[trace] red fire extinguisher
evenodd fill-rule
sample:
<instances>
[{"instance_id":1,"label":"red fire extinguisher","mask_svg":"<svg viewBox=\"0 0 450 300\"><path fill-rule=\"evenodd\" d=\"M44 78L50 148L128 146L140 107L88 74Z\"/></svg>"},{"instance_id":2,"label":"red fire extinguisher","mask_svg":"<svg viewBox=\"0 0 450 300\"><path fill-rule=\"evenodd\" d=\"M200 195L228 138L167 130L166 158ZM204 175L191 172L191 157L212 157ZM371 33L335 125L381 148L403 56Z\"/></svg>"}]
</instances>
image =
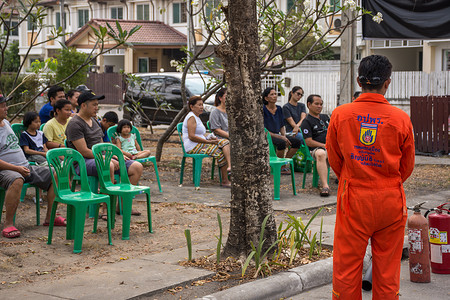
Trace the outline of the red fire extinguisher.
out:
<instances>
[{"instance_id":1,"label":"red fire extinguisher","mask_svg":"<svg viewBox=\"0 0 450 300\"><path fill-rule=\"evenodd\" d=\"M450 232L450 210L443 207L446 205L449 205L450 203L445 203L432 210L436 213L433 213L428 216L429 222L429 236L431 255L431 268L433 273L446 274L450 274L450 245L448 240Z\"/></svg>"},{"instance_id":2,"label":"red fire extinguisher","mask_svg":"<svg viewBox=\"0 0 450 300\"><path fill-rule=\"evenodd\" d=\"M415 212L408 220L408 230L409 252L409 257L410 279L413 282L427 283L431 281L430 270L430 257L428 237L428 221L420 212L421 207L425 202L421 203L407 209L411 209Z\"/></svg>"}]
</instances>

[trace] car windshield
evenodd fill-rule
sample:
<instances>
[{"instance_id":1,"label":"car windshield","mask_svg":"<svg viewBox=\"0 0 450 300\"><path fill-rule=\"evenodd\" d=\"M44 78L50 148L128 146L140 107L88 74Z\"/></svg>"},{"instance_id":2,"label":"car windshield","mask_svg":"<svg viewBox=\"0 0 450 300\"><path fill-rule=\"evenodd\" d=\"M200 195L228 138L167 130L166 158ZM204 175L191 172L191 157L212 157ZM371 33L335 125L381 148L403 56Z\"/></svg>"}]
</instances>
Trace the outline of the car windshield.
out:
<instances>
[{"instance_id":1,"label":"car windshield","mask_svg":"<svg viewBox=\"0 0 450 300\"><path fill-rule=\"evenodd\" d=\"M205 92L205 88L206 82L208 79L209 78L203 78L205 79L199 78L187 78L185 84L187 88L193 95L201 95Z\"/></svg>"}]
</instances>

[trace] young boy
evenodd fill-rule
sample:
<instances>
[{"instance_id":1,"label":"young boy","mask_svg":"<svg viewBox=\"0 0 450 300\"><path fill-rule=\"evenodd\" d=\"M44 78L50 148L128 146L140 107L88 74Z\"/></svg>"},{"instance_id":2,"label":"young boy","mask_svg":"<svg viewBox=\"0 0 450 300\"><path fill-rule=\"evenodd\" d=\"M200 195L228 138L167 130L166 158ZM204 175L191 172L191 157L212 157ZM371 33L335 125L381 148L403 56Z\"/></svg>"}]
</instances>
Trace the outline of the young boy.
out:
<instances>
[{"instance_id":1,"label":"young boy","mask_svg":"<svg viewBox=\"0 0 450 300\"><path fill-rule=\"evenodd\" d=\"M116 125L118 122L118 115L113 111L108 111L110 112L106 112L103 117L99 122L103 132L103 142L111 142L107 134L107 130L112 126Z\"/></svg>"}]
</instances>

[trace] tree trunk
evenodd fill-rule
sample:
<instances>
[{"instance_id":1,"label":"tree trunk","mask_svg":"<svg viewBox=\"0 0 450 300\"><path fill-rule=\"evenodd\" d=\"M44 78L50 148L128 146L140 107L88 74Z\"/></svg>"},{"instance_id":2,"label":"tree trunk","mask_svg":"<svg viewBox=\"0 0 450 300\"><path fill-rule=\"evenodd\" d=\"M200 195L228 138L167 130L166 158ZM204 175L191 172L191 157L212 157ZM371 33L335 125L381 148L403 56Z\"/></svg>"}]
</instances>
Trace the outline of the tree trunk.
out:
<instances>
[{"instance_id":1,"label":"tree trunk","mask_svg":"<svg viewBox=\"0 0 450 300\"><path fill-rule=\"evenodd\" d=\"M251 250L250 242L257 246L262 222L267 215L271 215L266 225L265 236L266 241L263 249L267 249L276 239L276 226L273 215L272 198L272 184L270 179L269 150L264 130L260 80L260 62L258 56L258 38L256 8L256 0L234 0L229 2L228 6L225 10L229 25L229 43L224 42L216 48L216 52L223 62L228 90L226 104L229 123L231 150L232 176L231 205L231 214L229 234L223 255L236 257L247 256Z\"/></svg>"}]
</instances>

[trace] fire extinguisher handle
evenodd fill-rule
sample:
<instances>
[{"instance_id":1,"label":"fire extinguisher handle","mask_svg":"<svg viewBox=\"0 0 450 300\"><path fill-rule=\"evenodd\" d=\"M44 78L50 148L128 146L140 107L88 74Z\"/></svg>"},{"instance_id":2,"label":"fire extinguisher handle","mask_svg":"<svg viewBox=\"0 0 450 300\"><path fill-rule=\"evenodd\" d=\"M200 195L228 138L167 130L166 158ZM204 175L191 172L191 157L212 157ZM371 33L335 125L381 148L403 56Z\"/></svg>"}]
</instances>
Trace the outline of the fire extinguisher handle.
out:
<instances>
[{"instance_id":1,"label":"fire extinguisher handle","mask_svg":"<svg viewBox=\"0 0 450 300\"><path fill-rule=\"evenodd\" d=\"M424 217L427 218L428 214L436 209L433 208L431 209L429 209L425 212Z\"/></svg>"}]
</instances>

